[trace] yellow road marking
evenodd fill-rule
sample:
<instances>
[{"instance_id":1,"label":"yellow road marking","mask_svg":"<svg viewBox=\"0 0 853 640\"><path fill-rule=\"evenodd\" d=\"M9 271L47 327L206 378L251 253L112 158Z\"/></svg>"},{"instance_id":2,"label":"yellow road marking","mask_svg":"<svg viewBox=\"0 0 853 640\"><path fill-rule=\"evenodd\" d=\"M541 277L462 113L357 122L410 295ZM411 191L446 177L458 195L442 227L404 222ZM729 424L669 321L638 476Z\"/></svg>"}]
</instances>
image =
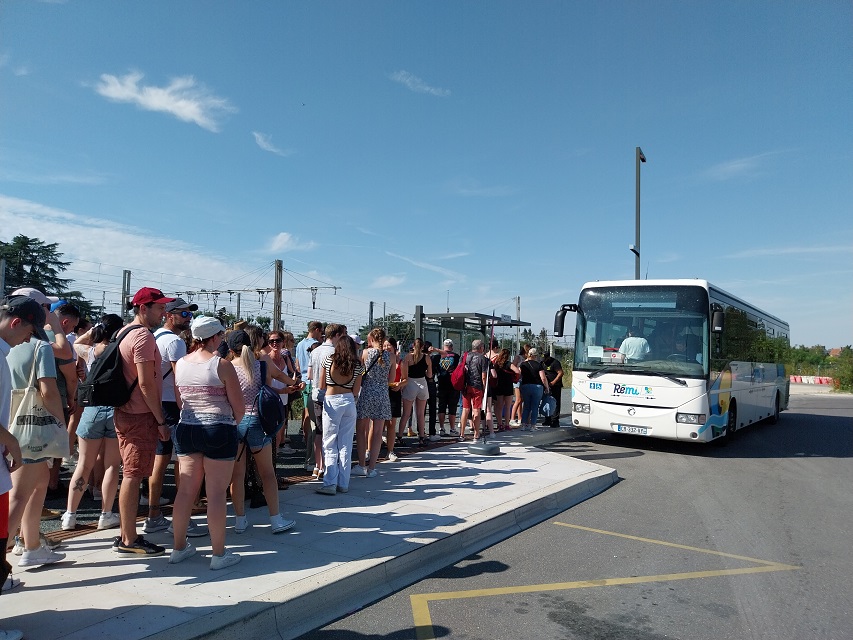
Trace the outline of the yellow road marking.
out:
<instances>
[{"instance_id":1,"label":"yellow road marking","mask_svg":"<svg viewBox=\"0 0 853 640\"><path fill-rule=\"evenodd\" d=\"M411 595L410 599L417 640L435 640L429 607L430 601L439 601L562 590L682 580L772 572L798 569L801 567L684 545L558 522L553 523L558 525L605 535L609 535L638 541L741 560L755 563L761 566L655 575L612 578L556 583L529 585Z\"/></svg>"}]
</instances>

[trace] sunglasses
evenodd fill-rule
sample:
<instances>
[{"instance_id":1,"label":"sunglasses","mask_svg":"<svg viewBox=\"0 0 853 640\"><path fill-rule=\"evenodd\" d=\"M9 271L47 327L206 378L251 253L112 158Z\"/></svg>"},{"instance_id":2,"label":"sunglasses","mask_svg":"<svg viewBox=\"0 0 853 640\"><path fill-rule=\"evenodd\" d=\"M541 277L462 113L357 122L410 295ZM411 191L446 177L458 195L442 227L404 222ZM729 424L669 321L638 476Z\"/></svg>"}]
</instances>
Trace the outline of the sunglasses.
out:
<instances>
[{"instance_id":1,"label":"sunglasses","mask_svg":"<svg viewBox=\"0 0 853 640\"><path fill-rule=\"evenodd\" d=\"M185 310L181 311L176 311L168 312L173 315L177 315L183 318L188 318L192 317L192 312Z\"/></svg>"},{"instance_id":2,"label":"sunglasses","mask_svg":"<svg viewBox=\"0 0 853 640\"><path fill-rule=\"evenodd\" d=\"M278 344L283 342L283 339L277 338L273 338L275 339L270 339L268 340L269 344Z\"/></svg>"}]
</instances>

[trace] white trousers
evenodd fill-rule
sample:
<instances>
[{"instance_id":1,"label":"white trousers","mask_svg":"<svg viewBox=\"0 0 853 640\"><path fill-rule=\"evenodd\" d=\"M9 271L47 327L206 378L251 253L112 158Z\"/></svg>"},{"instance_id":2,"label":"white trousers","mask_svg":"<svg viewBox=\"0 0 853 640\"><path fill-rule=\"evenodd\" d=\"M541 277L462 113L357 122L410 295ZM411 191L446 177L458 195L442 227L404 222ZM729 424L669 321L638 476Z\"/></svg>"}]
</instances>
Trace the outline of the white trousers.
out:
<instances>
[{"instance_id":1,"label":"white trousers","mask_svg":"<svg viewBox=\"0 0 853 640\"><path fill-rule=\"evenodd\" d=\"M332 395L325 394L323 408L323 426L322 445L325 464L324 485L348 489L351 472L352 448L357 416L356 401L351 393Z\"/></svg>"}]
</instances>

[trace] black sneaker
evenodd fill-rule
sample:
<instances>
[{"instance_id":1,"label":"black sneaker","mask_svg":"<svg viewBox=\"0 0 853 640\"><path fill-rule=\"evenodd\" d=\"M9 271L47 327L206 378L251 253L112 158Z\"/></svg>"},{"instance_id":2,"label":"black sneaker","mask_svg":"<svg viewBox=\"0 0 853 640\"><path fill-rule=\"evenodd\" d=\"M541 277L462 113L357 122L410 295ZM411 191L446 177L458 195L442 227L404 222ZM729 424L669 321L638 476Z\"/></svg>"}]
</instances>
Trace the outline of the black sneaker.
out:
<instances>
[{"instance_id":1,"label":"black sneaker","mask_svg":"<svg viewBox=\"0 0 853 640\"><path fill-rule=\"evenodd\" d=\"M161 546L146 541L142 536L138 536L134 543L127 545L120 541L116 549L117 555L125 557L137 557L142 556L149 557L162 556L165 552L165 548Z\"/></svg>"}]
</instances>

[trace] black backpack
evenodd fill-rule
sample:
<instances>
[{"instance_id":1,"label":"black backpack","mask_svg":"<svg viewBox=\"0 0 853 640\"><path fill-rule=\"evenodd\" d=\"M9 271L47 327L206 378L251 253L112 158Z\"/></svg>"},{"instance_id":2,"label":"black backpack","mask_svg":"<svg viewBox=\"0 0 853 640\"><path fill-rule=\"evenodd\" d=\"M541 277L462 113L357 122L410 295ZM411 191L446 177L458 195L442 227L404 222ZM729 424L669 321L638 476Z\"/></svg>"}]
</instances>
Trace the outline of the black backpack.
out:
<instances>
[{"instance_id":1,"label":"black backpack","mask_svg":"<svg viewBox=\"0 0 853 640\"><path fill-rule=\"evenodd\" d=\"M269 436L275 436L283 424L285 417L285 407L278 392L265 384L266 378L266 362L260 361L261 378L262 382L257 395L254 400L253 407L256 411L265 434Z\"/></svg>"},{"instance_id":2,"label":"black backpack","mask_svg":"<svg viewBox=\"0 0 853 640\"><path fill-rule=\"evenodd\" d=\"M103 406L118 407L127 403L130 399L132 392L138 382L138 378L129 387L124 376L122 359L119 350L119 345L122 339L135 329L145 328L141 325L130 325L113 336L102 354L95 359L84 382L79 384L77 397L78 405L83 407L94 406Z\"/></svg>"}]
</instances>

